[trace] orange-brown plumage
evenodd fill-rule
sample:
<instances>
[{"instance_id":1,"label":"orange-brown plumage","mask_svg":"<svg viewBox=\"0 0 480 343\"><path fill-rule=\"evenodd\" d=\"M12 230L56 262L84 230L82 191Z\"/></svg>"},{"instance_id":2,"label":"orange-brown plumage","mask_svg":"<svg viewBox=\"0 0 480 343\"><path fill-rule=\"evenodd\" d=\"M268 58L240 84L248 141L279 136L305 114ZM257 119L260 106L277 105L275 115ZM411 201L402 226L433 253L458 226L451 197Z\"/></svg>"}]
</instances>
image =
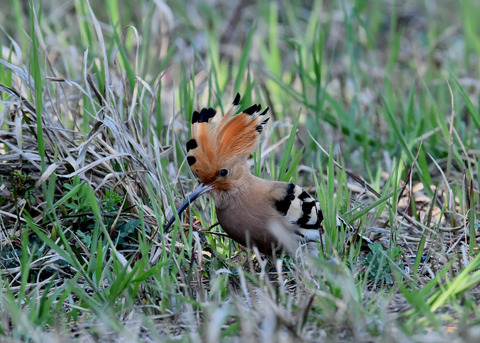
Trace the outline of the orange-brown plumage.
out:
<instances>
[{"instance_id":1,"label":"orange-brown plumage","mask_svg":"<svg viewBox=\"0 0 480 343\"><path fill-rule=\"evenodd\" d=\"M320 240L323 233L323 215L318 202L301 188L291 183L264 180L251 174L246 160L259 143L261 134L268 120L263 118L268 109L260 113L261 105L253 105L235 116L232 107L220 120L216 116L216 111L211 108L195 112L192 117L192 139L187 142L187 160L193 172L201 184L178 209L179 214L193 201L206 192L210 192L215 202L217 218L224 231L233 239L243 245L257 246L262 252L271 253L279 249L291 252L301 244ZM232 105L239 105L240 97L238 93ZM173 216L166 226L165 231L173 222ZM338 218L337 225L346 224Z\"/></svg>"},{"instance_id":2,"label":"orange-brown plumage","mask_svg":"<svg viewBox=\"0 0 480 343\"><path fill-rule=\"evenodd\" d=\"M216 115L216 111L211 108L194 113L192 117L192 138L187 145L187 158L192 170L198 179L207 185L214 183L217 178L222 166L232 166L247 159L250 154L256 147L260 139L261 132L268 119L262 118L268 109L262 113L258 113L261 109L260 105L255 105L239 114L233 116L233 107L219 120L215 120ZM222 186L221 182L217 187ZM238 101L233 104L238 104Z\"/></svg>"}]
</instances>

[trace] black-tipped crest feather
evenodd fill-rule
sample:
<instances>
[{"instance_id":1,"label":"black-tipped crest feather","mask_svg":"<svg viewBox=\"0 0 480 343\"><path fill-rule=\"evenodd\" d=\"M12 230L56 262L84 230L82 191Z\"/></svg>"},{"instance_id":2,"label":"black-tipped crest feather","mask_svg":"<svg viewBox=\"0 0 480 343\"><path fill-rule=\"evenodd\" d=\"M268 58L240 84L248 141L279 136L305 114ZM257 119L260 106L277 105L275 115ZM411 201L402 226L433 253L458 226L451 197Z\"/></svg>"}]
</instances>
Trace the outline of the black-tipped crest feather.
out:
<instances>
[{"instance_id":1,"label":"black-tipped crest feather","mask_svg":"<svg viewBox=\"0 0 480 343\"><path fill-rule=\"evenodd\" d=\"M237 106L239 103L241 99L241 97L239 93L237 93L233 102L232 105Z\"/></svg>"},{"instance_id":2,"label":"black-tipped crest feather","mask_svg":"<svg viewBox=\"0 0 480 343\"><path fill-rule=\"evenodd\" d=\"M196 162L196 158L193 156L187 156L187 161L189 165L190 166L191 166Z\"/></svg>"},{"instance_id":3,"label":"black-tipped crest feather","mask_svg":"<svg viewBox=\"0 0 480 343\"><path fill-rule=\"evenodd\" d=\"M189 140L186 144L187 153L188 151L189 153L189 151L198 147L198 145L195 139L193 138Z\"/></svg>"},{"instance_id":4,"label":"black-tipped crest feather","mask_svg":"<svg viewBox=\"0 0 480 343\"><path fill-rule=\"evenodd\" d=\"M203 108L200 112L198 118L198 123L208 123L209 119L215 116L216 112L217 111L212 108ZM192 122L193 124L193 119Z\"/></svg>"},{"instance_id":5,"label":"black-tipped crest feather","mask_svg":"<svg viewBox=\"0 0 480 343\"><path fill-rule=\"evenodd\" d=\"M261 105L259 104L255 104L250 107L244 110L243 109L243 113L245 113L251 115L260 110L261 110Z\"/></svg>"}]
</instances>

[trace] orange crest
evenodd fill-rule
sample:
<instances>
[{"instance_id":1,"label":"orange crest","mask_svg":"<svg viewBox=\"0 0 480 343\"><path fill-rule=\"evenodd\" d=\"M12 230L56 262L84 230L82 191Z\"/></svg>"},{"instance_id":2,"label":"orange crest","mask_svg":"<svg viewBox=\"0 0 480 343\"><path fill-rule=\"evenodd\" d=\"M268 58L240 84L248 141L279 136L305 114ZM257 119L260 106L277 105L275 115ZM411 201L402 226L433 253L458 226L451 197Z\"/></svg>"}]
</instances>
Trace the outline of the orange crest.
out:
<instances>
[{"instance_id":1,"label":"orange crest","mask_svg":"<svg viewBox=\"0 0 480 343\"><path fill-rule=\"evenodd\" d=\"M200 112L194 111L192 118L192 139L186 143L187 153L187 160L192 170L202 183L208 184L214 181L223 166L230 163L234 160L242 159L246 160L249 155L256 147L260 139L260 136L269 118L263 118L269 108L260 113L261 105L254 105L244 110L241 114L233 115L233 109L240 103L240 95L237 93L232 108L219 120L215 120L216 111L212 108L204 108Z\"/></svg>"}]
</instances>

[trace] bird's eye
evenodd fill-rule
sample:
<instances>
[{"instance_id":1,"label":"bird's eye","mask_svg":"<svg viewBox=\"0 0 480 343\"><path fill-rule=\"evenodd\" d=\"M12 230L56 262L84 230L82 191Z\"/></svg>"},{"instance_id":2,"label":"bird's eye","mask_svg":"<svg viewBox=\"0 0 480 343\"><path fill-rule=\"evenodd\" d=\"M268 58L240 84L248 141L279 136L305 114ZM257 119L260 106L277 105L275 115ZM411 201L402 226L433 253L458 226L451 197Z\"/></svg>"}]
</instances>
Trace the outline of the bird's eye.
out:
<instances>
[{"instance_id":1,"label":"bird's eye","mask_svg":"<svg viewBox=\"0 0 480 343\"><path fill-rule=\"evenodd\" d=\"M221 169L219 173L219 176L222 177L226 177L228 175L229 171L226 169Z\"/></svg>"}]
</instances>

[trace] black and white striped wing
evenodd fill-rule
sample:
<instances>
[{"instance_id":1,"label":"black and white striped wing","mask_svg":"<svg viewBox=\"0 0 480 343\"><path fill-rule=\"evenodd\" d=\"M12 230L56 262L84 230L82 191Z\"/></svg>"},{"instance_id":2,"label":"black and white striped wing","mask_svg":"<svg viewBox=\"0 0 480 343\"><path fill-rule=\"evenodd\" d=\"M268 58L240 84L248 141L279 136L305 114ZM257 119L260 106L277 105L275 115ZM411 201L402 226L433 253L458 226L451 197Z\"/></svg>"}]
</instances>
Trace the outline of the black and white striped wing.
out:
<instances>
[{"instance_id":1,"label":"black and white striped wing","mask_svg":"<svg viewBox=\"0 0 480 343\"><path fill-rule=\"evenodd\" d=\"M277 210L291 222L295 227L295 234L299 236L299 240L304 242L319 241L320 239L320 235L324 233L323 226L324 217L320 207L320 203L300 187L290 182L287 186L286 193L283 199L276 201L275 205ZM337 216L337 227L344 226L347 230L352 232L353 228L341 218Z\"/></svg>"},{"instance_id":2,"label":"black and white striped wing","mask_svg":"<svg viewBox=\"0 0 480 343\"><path fill-rule=\"evenodd\" d=\"M323 215L319 204L316 200L300 187L290 182L287 186L285 197L275 202L275 204L277 211L287 218L295 227L295 234L297 234L302 241L316 241L320 240L320 233L323 232L322 224L323 220Z\"/></svg>"}]
</instances>

